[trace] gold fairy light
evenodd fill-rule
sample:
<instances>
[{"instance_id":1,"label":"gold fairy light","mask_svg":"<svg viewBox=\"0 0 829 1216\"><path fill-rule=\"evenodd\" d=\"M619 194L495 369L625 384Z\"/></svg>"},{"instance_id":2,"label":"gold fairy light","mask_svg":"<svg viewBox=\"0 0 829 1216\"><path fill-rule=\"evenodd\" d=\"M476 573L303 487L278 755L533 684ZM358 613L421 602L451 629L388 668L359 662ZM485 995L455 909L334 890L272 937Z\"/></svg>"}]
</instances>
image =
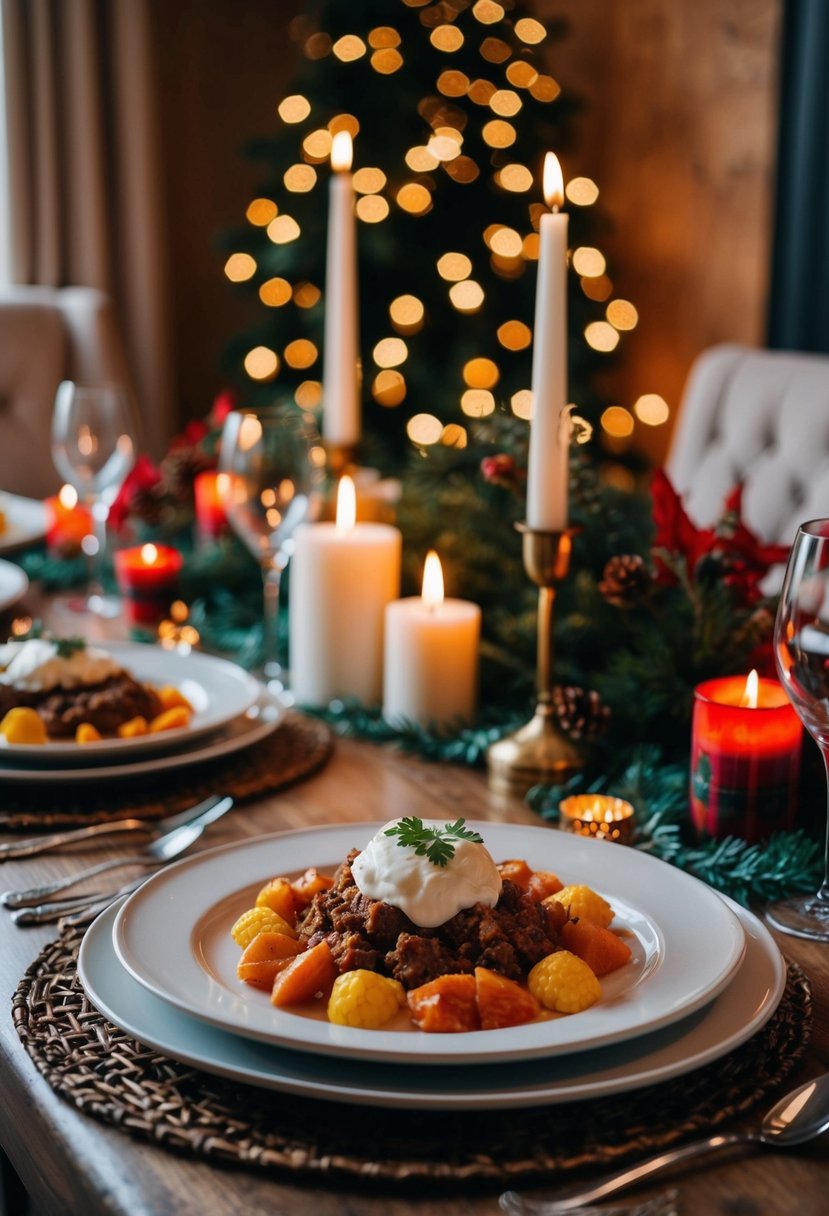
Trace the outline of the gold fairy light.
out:
<instances>
[{"instance_id":1,"label":"gold fairy light","mask_svg":"<svg viewBox=\"0 0 829 1216\"><path fill-rule=\"evenodd\" d=\"M481 56L489 62L497 64L505 62L510 56L512 52L510 47L507 43L500 39L492 37L487 37L481 44L479 49Z\"/></svg>"},{"instance_id":2,"label":"gold fairy light","mask_svg":"<svg viewBox=\"0 0 829 1216\"><path fill-rule=\"evenodd\" d=\"M283 122L290 124L300 123L308 117L311 111L311 105L307 98L298 94L287 96L282 100L277 108L278 113Z\"/></svg>"},{"instance_id":3,"label":"gold fairy light","mask_svg":"<svg viewBox=\"0 0 829 1216\"><path fill-rule=\"evenodd\" d=\"M318 357L318 350L315 344L307 339L296 339L286 346L283 353L285 361L289 366L295 369L304 369L310 367Z\"/></svg>"},{"instance_id":4,"label":"gold fairy light","mask_svg":"<svg viewBox=\"0 0 829 1216\"><path fill-rule=\"evenodd\" d=\"M510 192L525 192L531 189L534 184L532 173L526 166L516 163L504 166L496 175L496 181L502 188Z\"/></svg>"},{"instance_id":5,"label":"gold fairy light","mask_svg":"<svg viewBox=\"0 0 829 1216\"><path fill-rule=\"evenodd\" d=\"M392 27L384 26L376 27L369 32L367 40L369 45L372 49L377 49L394 48L400 45L401 41L401 37L398 31Z\"/></svg>"},{"instance_id":6,"label":"gold fairy light","mask_svg":"<svg viewBox=\"0 0 829 1216\"><path fill-rule=\"evenodd\" d=\"M371 67L381 75L391 75L400 69L403 65L404 60L399 51L393 48L384 48L373 52L370 59Z\"/></svg>"},{"instance_id":7,"label":"gold fairy light","mask_svg":"<svg viewBox=\"0 0 829 1216\"><path fill-rule=\"evenodd\" d=\"M555 79L548 75L540 74L529 86L529 91L535 100L546 103L549 103L555 100L561 92L561 87Z\"/></svg>"},{"instance_id":8,"label":"gold fairy light","mask_svg":"<svg viewBox=\"0 0 829 1216\"><path fill-rule=\"evenodd\" d=\"M430 446L440 441L443 430L443 425L438 418L433 415L423 413L412 416L409 420L406 427L408 437L411 441L419 446Z\"/></svg>"},{"instance_id":9,"label":"gold fairy light","mask_svg":"<svg viewBox=\"0 0 829 1216\"><path fill-rule=\"evenodd\" d=\"M233 282L240 282L248 280L255 274L257 267L255 259L247 253L234 253L225 261L224 272L227 278Z\"/></svg>"},{"instance_id":10,"label":"gold fairy light","mask_svg":"<svg viewBox=\"0 0 829 1216\"><path fill-rule=\"evenodd\" d=\"M420 299L411 294L404 294L394 299L389 307L389 312L392 323L399 332L407 334L415 333L421 329L424 321L425 311L423 303Z\"/></svg>"},{"instance_id":11,"label":"gold fairy light","mask_svg":"<svg viewBox=\"0 0 829 1216\"><path fill-rule=\"evenodd\" d=\"M469 277L472 272L472 262L465 254L450 251L442 255L437 262L438 274L445 280L453 282L458 282Z\"/></svg>"},{"instance_id":12,"label":"gold fairy light","mask_svg":"<svg viewBox=\"0 0 829 1216\"><path fill-rule=\"evenodd\" d=\"M670 415L670 409L666 401L659 395L654 393L642 394L633 405L633 411L639 421L648 426L659 426L667 422Z\"/></svg>"},{"instance_id":13,"label":"gold fairy light","mask_svg":"<svg viewBox=\"0 0 829 1216\"><path fill-rule=\"evenodd\" d=\"M327 128L331 135L332 139L338 133L345 130L351 137L353 141L359 133L360 129L360 123L358 118L352 114L343 112L333 116L327 124Z\"/></svg>"},{"instance_id":14,"label":"gold fairy light","mask_svg":"<svg viewBox=\"0 0 829 1216\"><path fill-rule=\"evenodd\" d=\"M452 447L458 449L463 449L467 447L468 439L466 428L456 423L451 423L444 427L440 438L440 442L443 446Z\"/></svg>"},{"instance_id":15,"label":"gold fairy light","mask_svg":"<svg viewBox=\"0 0 829 1216\"><path fill-rule=\"evenodd\" d=\"M432 198L430 192L422 184L409 182L403 185L397 192L396 201L402 209L414 215L423 215L432 208Z\"/></svg>"},{"instance_id":16,"label":"gold fairy light","mask_svg":"<svg viewBox=\"0 0 829 1216\"><path fill-rule=\"evenodd\" d=\"M489 98L489 106L499 117L511 117L518 113L523 104L521 97L514 90L496 89Z\"/></svg>"},{"instance_id":17,"label":"gold fairy light","mask_svg":"<svg viewBox=\"0 0 829 1216\"><path fill-rule=\"evenodd\" d=\"M388 202L384 197L377 195L367 195L358 199L355 205L355 210L358 218L364 223L380 223L389 215L390 208Z\"/></svg>"},{"instance_id":18,"label":"gold fairy light","mask_svg":"<svg viewBox=\"0 0 829 1216\"><path fill-rule=\"evenodd\" d=\"M300 236L301 230L297 221L289 215L279 215L267 226L267 235L272 242L279 245L289 243Z\"/></svg>"},{"instance_id":19,"label":"gold fairy light","mask_svg":"<svg viewBox=\"0 0 829 1216\"><path fill-rule=\"evenodd\" d=\"M638 312L632 303L624 299L617 298L609 303L606 310L606 317L608 321L617 330L626 331L633 330L638 322Z\"/></svg>"},{"instance_id":20,"label":"gold fairy light","mask_svg":"<svg viewBox=\"0 0 829 1216\"><path fill-rule=\"evenodd\" d=\"M309 309L315 307L321 296L321 290L314 284L307 281L298 282L293 291L293 299L298 308Z\"/></svg>"},{"instance_id":21,"label":"gold fairy light","mask_svg":"<svg viewBox=\"0 0 829 1216\"><path fill-rule=\"evenodd\" d=\"M491 415L495 410L495 398L490 391L482 389L468 389L461 396L460 404L462 412L468 417L479 418Z\"/></svg>"},{"instance_id":22,"label":"gold fairy light","mask_svg":"<svg viewBox=\"0 0 829 1216\"><path fill-rule=\"evenodd\" d=\"M529 88L537 81L539 74L537 70L530 64L524 60L517 60L507 66L506 73L506 77L509 82L516 87L521 88Z\"/></svg>"},{"instance_id":23,"label":"gold fairy light","mask_svg":"<svg viewBox=\"0 0 829 1216\"><path fill-rule=\"evenodd\" d=\"M489 105L491 99L497 90L495 85L491 82L481 78L478 78L469 86L468 95L471 101L476 104L481 106L485 106Z\"/></svg>"},{"instance_id":24,"label":"gold fairy light","mask_svg":"<svg viewBox=\"0 0 829 1216\"><path fill-rule=\"evenodd\" d=\"M625 438L631 435L634 429L634 418L628 410L619 406L609 406L602 414L600 419L602 428L607 434L615 438Z\"/></svg>"},{"instance_id":25,"label":"gold fairy light","mask_svg":"<svg viewBox=\"0 0 829 1216\"><path fill-rule=\"evenodd\" d=\"M306 41L303 48L305 56L312 60L319 60L326 57L331 51L332 47L332 40L328 34L323 32L319 32L311 35Z\"/></svg>"},{"instance_id":26,"label":"gold fairy light","mask_svg":"<svg viewBox=\"0 0 829 1216\"><path fill-rule=\"evenodd\" d=\"M442 128L431 137L427 146L430 153L440 162L449 162L460 155L462 138L460 133L451 128Z\"/></svg>"},{"instance_id":27,"label":"gold fairy light","mask_svg":"<svg viewBox=\"0 0 829 1216\"><path fill-rule=\"evenodd\" d=\"M528 348L532 341L532 331L525 323L516 319L512 319L502 324L497 331L497 337L502 346L511 351L518 351Z\"/></svg>"},{"instance_id":28,"label":"gold fairy light","mask_svg":"<svg viewBox=\"0 0 829 1216\"><path fill-rule=\"evenodd\" d=\"M364 56L368 50L365 43L358 35L348 34L343 36L333 43L332 50L335 56L343 62L352 62Z\"/></svg>"},{"instance_id":29,"label":"gold fairy light","mask_svg":"<svg viewBox=\"0 0 829 1216\"><path fill-rule=\"evenodd\" d=\"M487 243L492 252L503 258L516 258L521 255L523 243L520 234L513 229L505 226L500 226L490 237Z\"/></svg>"},{"instance_id":30,"label":"gold fairy light","mask_svg":"<svg viewBox=\"0 0 829 1216\"><path fill-rule=\"evenodd\" d=\"M303 153L308 160L317 163L327 160L330 156L332 140L332 135L330 131L324 128L319 128L309 133L302 142Z\"/></svg>"},{"instance_id":31,"label":"gold fairy light","mask_svg":"<svg viewBox=\"0 0 829 1216\"><path fill-rule=\"evenodd\" d=\"M503 279L512 280L520 278L525 271L526 267L524 260L521 256L513 257L505 257L494 253L490 259L490 265L494 273Z\"/></svg>"},{"instance_id":32,"label":"gold fairy light","mask_svg":"<svg viewBox=\"0 0 829 1216\"><path fill-rule=\"evenodd\" d=\"M443 168L447 175L460 184L467 184L475 180L480 175L480 169L476 162L467 156L462 155L451 161L443 164Z\"/></svg>"},{"instance_id":33,"label":"gold fairy light","mask_svg":"<svg viewBox=\"0 0 829 1216\"><path fill-rule=\"evenodd\" d=\"M496 119L484 124L482 131L482 135L485 141L489 146L497 148L505 148L510 146L516 141L516 132L514 127L503 119Z\"/></svg>"},{"instance_id":34,"label":"gold fairy light","mask_svg":"<svg viewBox=\"0 0 829 1216\"><path fill-rule=\"evenodd\" d=\"M398 370L384 369L377 374L372 383L371 390L373 399L380 405L386 408L394 408L398 406L405 400L407 389L405 378Z\"/></svg>"},{"instance_id":35,"label":"gold fairy light","mask_svg":"<svg viewBox=\"0 0 829 1216\"><path fill-rule=\"evenodd\" d=\"M520 40L529 45L535 45L543 41L546 36L547 32L544 26L539 22L532 18L523 18L515 23L515 34Z\"/></svg>"},{"instance_id":36,"label":"gold fairy light","mask_svg":"<svg viewBox=\"0 0 829 1216\"><path fill-rule=\"evenodd\" d=\"M445 96L455 98L465 96L470 86L469 77L461 71L453 69L447 69L440 74L437 80L437 89Z\"/></svg>"},{"instance_id":37,"label":"gold fairy light","mask_svg":"<svg viewBox=\"0 0 829 1216\"><path fill-rule=\"evenodd\" d=\"M512 413L518 418L529 421L532 415L533 398L531 389L522 389L514 392L510 399L510 405Z\"/></svg>"},{"instance_id":38,"label":"gold fairy light","mask_svg":"<svg viewBox=\"0 0 829 1216\"><path fill-rule=\"evenodd\" d=\"M463 381L469 388L490 389L497 384L500 374L497 364L492 360L485 357L476 357L466 362L463 369Z\"/></svg>"},{"instance_id":39,"label":"gold fairy light","mask_svg":"<svg viewBox=\"0 0 829 1216\"><path fill-rule=\"evenodd\" d=\"M353 174L353 186L355 191L360 194L374 194L382 190L386 184L387 179L385 174L381 169L374 167L362 167Z\"/></svg>"},{"instance_id":40,"label":"gold fairy light","mask_svg":"<svg viewBox=\"0 0 829 1216\"><path fill-rule=\"evenodd\" d=\"M464 44L464 36L461 30L453 25L438 25L430 32L430 41L437 50L448 53L456 51Z\"/></svg>"},{"instance_id":41,"label":"gold fairy light","mask_svg":"<svg viewBox=\"0 0 829 1216\"><path fill-rule=\"evenodd\" d=\"M479 311L484 302L485 294L483 289L479 283L470 279L455 283L449 290L450 301L456 310L464 314L471 314Z\"/></svg>"},{"instance_id":42,"label":"gold fairy light","mask_svg":"<svg viewBox=\"0 0 829 1216\"><path fill-rule=\"evenodd\" d=\"M594 301L602 302L608 299L612 292L613 288L613 284L610 278L605 274L595 278L583 277L580 282L581 288L585 296Z\"/></svg>"},{"instance_id":43,"label":"gold fairy light","mask_svg":"<svg viewBox=\"0 0 829 1216\"><path fill-rule=\"evenodd\" d=\"M405 342L399 338L389 337L380 340L375 346L372 353L374 361L380 368L392 368L404 363L408 356L408 348Z\"/></svg>"},{"instance_id":44,"label":"gold fairy light","mask_svg":"<svg viewBox=\"0 0 829 1216\"><path fill-rule=\"evenodd\" d=\"M251 349L245 356L243 363L245 371L251 379L259 381L266 381L275 377L279 369L279 358L275 351L267 347L261 345Z\"/></svg>"},{"instance_id":45,"label":"gold fairy light","mask_svg":"<svg viewBox=\"0 0 829 1216\"><path fill-rule=\"evenodd\" d=\"M538 233L530 233L524 238L522 248L522 255L526 261L534 260L538 260L539 256L540 239Z\"/></svg>"},{"instance_id":46,"label":"gold fairy light","mask_svg":"<svg viewBox=\"0 0 829 1216\"><path fill-rule=\"evenodd\" d=\"M565 193L569 202L578 206L589 206L595 203L599 195L599 188L592 179L581 176L569 180L565 186Z\"/></svg>"},{"instance_id":47,"label":"gold fairy light","mask_svg":"<svg viewBox=\"0 0 829 1216\"><path fill-rule=\"evenodd\" d=\"M619 343L619 333L613 326L604 321L596 321L588 324L585 328L584 333L585 339L590 347L600 353L608 353L613 351Z\"/></svg>"},{"instance_id":48,"label":"gold fairy light","mask_svg":"<svg viewBox=\"0 0 829 1216\"><path fill-rule=\"evenodd\" d=\"M278 206L273 200L266 198L256 198L250 202L246 210L246 218L251 225L258 227L266 227L278 213Z\"/></svg>"},{"instance_id":49,"label":"gold fairy light","mask_svg":"<svg viewBox=\"0 0 829 1216\"><path fill-rule=\"evenodd\" d=\"M320 381L312 380L304 380L297 387L294 394L294 399L297 405L303 409L314 409L321 403L322 397L322 385Z\"/></svg>"},{"instance_id":50,"label":"gold fairy light","mask_svg":"<svg viewBox=\"0 0 829 1216\"><path fill-rule=\"evenodd\" d=\"M288 191L298 193L309 192L317 182L317 173L311 165L298 163L292 166L286 171L283 177L284 185Z\"/></svg>"},{"instance_id":51,"label":"gold fairy light","mask_svg":"<svg viewBox=\"0 0 829 1216\"><path fill-rule=\"evenodd\" d=\"M410 148L405 155L405 161L408 167L414 171L419 172L428 172L433 170L438 167L439 162L427 146L422 145Z\"/></svg>"},{"instance_id":52,"label":"gold fairy light","mask_svg":"<svg viewBox=\"0 0 829 1216\"><path fill-rule=\"evenodd\" d=\"M259 297L264 304L269 307L282 307L292 299L292 289L290 284L286 279L279 277L274 277L262 283L259 289Z\"/></svg>"},{"instance_id":53,"label":"gold fairy light","mask_svg":"<svg viewBox=\"0 0 829 1216\"><path fill-rule=\"evenodd\" d=\"M572 251L572 267L581 276L589 278L597 278L603 275L606 269L606 260L601 251L593 247L581 246Z\"/></svg>"},{"instance_id":54,"label":"gold fairy light","mask_svg":"<svg viewBox=\"0 0 829 1216\"><path fill-rule=\"evenodd\" d=\"M477 20L483 24L494 24L502 20L505 15L505 10L501 4L495 2L495 0L479 0L473 7L472 11Z\"/></svg>"}]
</instances>

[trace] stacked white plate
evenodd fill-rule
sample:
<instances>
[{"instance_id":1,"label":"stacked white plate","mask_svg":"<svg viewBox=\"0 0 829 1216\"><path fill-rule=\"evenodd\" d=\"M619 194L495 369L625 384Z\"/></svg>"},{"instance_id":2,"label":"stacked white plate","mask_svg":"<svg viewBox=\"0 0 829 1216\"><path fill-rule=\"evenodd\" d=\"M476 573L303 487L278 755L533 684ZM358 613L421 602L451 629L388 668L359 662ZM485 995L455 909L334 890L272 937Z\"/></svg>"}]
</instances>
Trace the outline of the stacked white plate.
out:
<instances>
[{"instance_id":1,"label":"stacked white plate","mask_svg":"<svg viewBox=\"0 0 829 1216\"><path fill-rule=\"evenodd\" d=\"M125 739L107 738L83 745L57 741L44 744L10 744L0 736L0 782L52 783L105 781L180 768L224 756L253 745L277 729L283 717L283 709L250 674L229 661L200 653L164 649L155 645L131 643L105 643L106 651L138 681L159 687L171 684L182 692L195 710L187 727Z\"/></svg>"},{"instance_id":2,"label":"stacked white plate","mask_svg":"<svg viewBox=\"0 0 829 1216\"><path fill-rule=\"evenodd\" d=\"M555 871L564 883L585 883L602 893L616 910L614 928L623 930L634 951L631 963L602 980L602 1001L583 1013L512 1028L446 1035L424 1033L415 1028L361 1031L272 1007L268 994L241 983L235 976L239 950L229 935L231 926L267 879L314 866L329 872L354 848L362 848L380 825L362 823L271 835L200 853L154 875L122 905L104 912L87 933L80 952L79 973L90 999L107 1018L138 1039L172 1057L237 1080L329 1100L395 1107L462 1109L560 1103L627 1091L677 1076L725 1055L760 1029L776 1009L785 986L785 965L769 933L755 917L692 877L631 848L571 836L549 828L487 823L475 824L495 860L526 857L535 868Z\"/></svg>"}]
</instances>

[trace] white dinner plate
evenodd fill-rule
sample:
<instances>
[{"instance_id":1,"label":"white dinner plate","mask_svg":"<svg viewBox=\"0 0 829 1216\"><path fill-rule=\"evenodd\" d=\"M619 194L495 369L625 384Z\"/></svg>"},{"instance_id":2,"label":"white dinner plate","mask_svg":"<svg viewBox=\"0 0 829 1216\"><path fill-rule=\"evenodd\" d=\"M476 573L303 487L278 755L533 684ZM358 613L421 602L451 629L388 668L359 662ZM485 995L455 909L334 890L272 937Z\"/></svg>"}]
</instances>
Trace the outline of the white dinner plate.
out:
<instances>
[{"instance_id":1,"label":"white dinner plate","mask_svg":"<svg viewBox=\"0 0 829 1216\"><path fill-rule=\"evenodd\" d=\"M72 741L41 744L10 744L0 735L0 764L23 762L27 766L58 765L62 767L100 765L123 761L138 754L165 751L188 745L197 738L216 731L247 711L256 703L261 687L256 679L240 667L226 660L198 652L170 650L152 644L130 643L104 643L104 649L138 681L159 687L171 685L177 688L192 705L194 712L186 727L129 738L107 738L80 746Z\"/></svg>"},{"instance_id":2,"label":"white dinner plate","mask_svg":"<svg viewBox=\"0 0 829 1216\"><path fill-rule=\"evenodd\" d=\"M268 737L285 718L285 707L263 689L256 703L217 732L206 737L200 736L187 746L183 746L170 753L140 757L126 762L101 764L85 767L62 768L55 766L28 768L20 764L4 766L0 763L0 786L6 783L49 785L72 783L105 782L161 773L214 760L250 747Z\"/></svg>"},{"instance_id":3,"label":"white dinner plate","mask_svg":"<svg viewBox=\"0 0 829 1216\"><path fill-rule=\"evenodd\" d=\"M783 959L766 927L752 914L727 900L744 930L747 950L734 978L722 993L700 1011L651 1034L621 1044L565 1056L474 1067L382 1064L333 1058L279 1048L222 1031L177 1010L136 982L122 967L114 949L113 932L118 904L105 911L88 930L80 949L78 972L89 999L108 1020L146 1045L184 1063L239 1082L330 1101L398 1108L441 1109L502 1108L564 1103L633 1090L682 1075L724 1056L754 1035L771 1017L783 994L786 973Z\"/></svg>"},{"instance_id":4,"label":"white dinner plate","mask_svg":"<svg viewBox=\"0 0 829 1216\"><path fill-rule=\"evenodd\" d=\"M4 518L4 526L0 531L0 553L11 552L23 546L35 543L43 539L46 533L46 507L42 501L27 498L6 493L0 493L0 510Z\"/></svg>"},{"instance_id":5,"label":"white dinner plate","mask_svg":"<svg viewBox=\"0 0 829 1216\"><path fill-rule=\"evenodd\" d=\"M504 1061L571 1053L646 1034L695 1011L726 986L744 953L744 934L738 919L715 892L691 876L635 850L573 836L545 827L487 823L475 824L494 859L529 858L535 868L555 871L564 883L586 883L601 892L617 912L613 927L625 930L634 953L631 962L602 980L602 1001L582 1013L509 1028L453 1034L425 1034L409 1023L402 1029L363 1030L272 1007L268 993L240 982L235 974L240 951L229 934L235 919L253 903L257 889L273 876L303 871L310 865L330 873L352 848L362 848L381 824L342 825L261 837L197 854L155 874L124 904L115 923L114 944L122 963L141 984L172 1005L200 1019L241 1036L311 1052L374 1060L444 1064Z\"/></svg>"},{"instance_id":6,"label":"white dinner plate","mask_svg":"<svg viewBox=\"0 0 829 1216\"><path fill-rule=\"evenodd\" d=\"M0 560L0 611L3 611L18 602L27 591L29 584L29 580L23 569L11 562Z\"/></svg>"}]
</instances>

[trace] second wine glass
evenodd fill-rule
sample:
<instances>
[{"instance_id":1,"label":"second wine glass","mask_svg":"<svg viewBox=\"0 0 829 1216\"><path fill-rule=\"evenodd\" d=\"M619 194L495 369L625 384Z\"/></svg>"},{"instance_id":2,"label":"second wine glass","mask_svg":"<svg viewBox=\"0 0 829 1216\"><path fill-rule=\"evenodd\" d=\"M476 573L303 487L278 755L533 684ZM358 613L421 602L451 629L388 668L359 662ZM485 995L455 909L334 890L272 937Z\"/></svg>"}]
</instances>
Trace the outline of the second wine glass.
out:
<instances>
[{"instance_id":1,"label":"second wine glass","mask_svg":"<svg viewBox=\"0 0 829 1216\"><path fill-rule=\"evenodd\" d=\"M281 577L292 553L292 537L297 524L317 513L316 491L324 473L324 454L314 422L295 407L274 407L230 412L225 420L219 454L220 490L228 520L236 533L258 561L262 572L264 601L262 678L271 691L287 700L288 678L278 659L278 626Z\"/></svg>"}]
</instances>

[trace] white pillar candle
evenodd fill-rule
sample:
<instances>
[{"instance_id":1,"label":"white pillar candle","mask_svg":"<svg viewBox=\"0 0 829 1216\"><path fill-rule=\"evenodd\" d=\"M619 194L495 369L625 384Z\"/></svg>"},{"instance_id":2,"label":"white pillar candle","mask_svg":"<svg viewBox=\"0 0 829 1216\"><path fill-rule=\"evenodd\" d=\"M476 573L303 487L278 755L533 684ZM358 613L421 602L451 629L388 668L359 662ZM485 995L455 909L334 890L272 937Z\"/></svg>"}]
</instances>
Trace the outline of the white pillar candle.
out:
<instances>
[{"instance_id":1,"label":"white pillar candle","mask_svg":"<svg viewBox=\"0 0 829 1216\"><path fill-rule=\"evenodd\" d=\"M569 419L567 411L567 265L568 217L558 211L564 200L562 171L554 154L548 152L544 167L544 195L552 213L541 216L533 344L532 381L532 409L528 465L526 518L529 528L545 531L563 531L567 528L569 437Z\"/></svg>"},{"instance_id":2,"label":"white pillar candle","mask_svg":"<svg viewBox=\"0 0 829 1216\"><path fill-rule=\"evenodd\" d=\"M391 722L407 719L425 726L447 724L455 720L471 721L474 717L477 692L478 658L481 613L477 603L443 597L442 569L436 554L430 551L425 564L422 595L394 601L386 609L383 715Z\"/></svg>"},{"instance_id":3,"label":"white pillar candle","mask_svg":"<svg viewBox=\"0 0 829 1216\"><path fill-rule=\"evenodd\" d=\"M355 487L349 477L341 478L336 522L299 525L294 534L295 546L290 569L289 621L291 686L296 703L320 706L340 697L353 697L368 705L379 704L382 693L384 611L387 604L399 595L402 540L398 529L383 523L355 523Z\"/></svg>"},{"instance_id":4,"label":"white pillar candle","mask_svg":"<svg viewBox=\"0 0 829 1216\"><path fill-rule=\"evenodd\" d=\"M350 170L352 158L352 142L348 131L338 131L333 138L331 157L332 173L329 184L329 210L324 307L323 384L323 437L329 444L349 446L359 442L361 430L359 391L358 300L357 251L353 182Z\"/></svg>"}]
</instances>

